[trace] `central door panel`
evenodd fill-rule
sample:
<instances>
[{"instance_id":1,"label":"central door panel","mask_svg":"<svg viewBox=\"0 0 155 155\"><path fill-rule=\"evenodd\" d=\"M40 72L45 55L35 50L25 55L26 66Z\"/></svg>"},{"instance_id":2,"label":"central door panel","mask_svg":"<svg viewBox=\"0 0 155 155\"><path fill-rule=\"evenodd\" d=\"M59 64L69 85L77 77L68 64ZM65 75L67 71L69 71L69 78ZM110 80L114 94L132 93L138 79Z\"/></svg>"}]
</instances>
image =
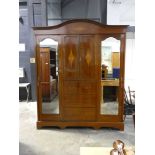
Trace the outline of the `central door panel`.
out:
<instances>
[{"instance_id":1,"label":"central door panel","mask_svg":"<svg viewBox=\"0 0 155 155\"><path fill-rule=\"evenodd\" d=\"M63 73L64 77L63 81L62 96L63 97L62 102L62 120L67 121L71 121L69 120L76 121L86 121L91 120L89 121L94 121L96 117L97 97L97 83L96 76L95 59L94 36L82 35L79 35L75 36L65 36L64 39L64 58L63 63L64 61Z\"/></svg>"},{"instance_id":2,"label":"central door panel","mask_svg":"<svg viewBox=\"0 0 155 155\"><path fill-rule=\"evenodd\" d=\"M64 39L64 46L65 44L64 53L64 79L67 80L77 80L78 76L78 37L76 36L65 36Z\"/></svg>"},{"instance_id":3,"label":"central door panel","mask_svg":"<svg viewBox=\"0 0 155 155\"><path fill-rule=\"evenodd\" d=\"M79 70L80 78L82 80L95 80L95 59L94 44L94 40L93 36L80 36L79 41L79 47L80 59L79 68L80 66Z\"/></svg>"}]
</instances>

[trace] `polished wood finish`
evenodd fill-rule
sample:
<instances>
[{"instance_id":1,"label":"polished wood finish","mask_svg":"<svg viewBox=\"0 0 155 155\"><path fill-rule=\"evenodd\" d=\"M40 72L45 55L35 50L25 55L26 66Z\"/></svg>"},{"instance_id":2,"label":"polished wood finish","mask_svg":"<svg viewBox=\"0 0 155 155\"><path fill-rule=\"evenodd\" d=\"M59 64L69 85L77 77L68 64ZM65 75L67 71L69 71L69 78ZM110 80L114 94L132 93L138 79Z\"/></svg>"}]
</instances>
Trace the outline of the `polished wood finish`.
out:
<instances>
[{"instance_id":1,"label":"polished wood finish","mask_svg":"<svg viewBox=\"0 0 155 155\"><path fill-rule=\"evenodd\" d=\"M58 126L62 128L69 126L88 126L96 128L105 127L113 127L122 130L124 129L123 114L123 98L122 94L124 89L124 77L125 39L125 35L127 26L113 26L103 25L99 23L93 21L87 20L73 20L62 23L56 26L46 27L34 27L34 32L36 39L37 51L36 49L37 69L37 94L38 116L37 127L39 128L45 126ZM120 56L120 71L119 92L119 111L118 115L101 115L100 112L101 85L101 41L109 37L113 37L118 39L121 41ZM60 114L42 114L41 84L40 80L41 74L41 70L40 66L41 62L39 62L38 56L40 52L39 47L39 42L46 38L50 38L58 41L59 67L59 98Z\"/></svg>"}]
</instances>

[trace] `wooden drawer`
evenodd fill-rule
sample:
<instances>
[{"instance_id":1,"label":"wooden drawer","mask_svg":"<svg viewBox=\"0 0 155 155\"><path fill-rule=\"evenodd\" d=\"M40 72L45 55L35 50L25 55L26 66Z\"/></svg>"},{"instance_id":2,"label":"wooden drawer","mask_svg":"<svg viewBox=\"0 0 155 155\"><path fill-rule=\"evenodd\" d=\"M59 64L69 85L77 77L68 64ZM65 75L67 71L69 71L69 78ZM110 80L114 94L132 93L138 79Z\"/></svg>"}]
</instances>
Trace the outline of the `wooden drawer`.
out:
<instances>
[{"instance_id":1,"label":"wooden drawer","mask_svg":"<svg viewBox=\"0 0 155 155\"><path fill-rule=\"evenodd\" d=\"M94 94L89 94L87 95L83 94L79 94L81 95L64 95L63 102L63 106L68 107L96 107L96 95Z\"/></svg>"},{"instance_id":2,"label":"wooden drawer","mask_svg":"<svg viewBox=\"0 0 155 155\"><path fill-rule=\"evenodd\" d=\"M83 94L92 94L96 93L97 89L97 85L96 82L82 81L64 81L64 90L63 88L64 94L78 94L76 93Z\"/></svg>"},{"instance_id":3,"label":"wooden drawer","mask_svg":"<svg viewBox=\"0 0 155 155\"><path fill-rule=\"evenodd\" d=\"M79 83L76 81L64 81L63 88L63 93L66 94L77 94L78 93Z\"/></svg>"},{"instance_id":4,"label":"wooden drawer","mask_svg":"<svg viewBox=\"0 0 155 155\"><path fill-rule=\"evenodd\" d=\"M84 107L96 107L96 101L97 103L96 98L96 94L90 94L86 95L84 94L80 94L79 97L79 106Z\"/></svg>"},{"instance_id":5,"label":"wooden drawer","mask_svg":"<svg viewBox=\"0 0 155 155\"><path fill-rule=\"evenodd\" d=\"M68 107L72 106L76 107L77 106L79 102L78 95L74 95L76 94L72 95L68 94L69 95L64 95L62 105L63 103L63 106L67 107L70 106Z\"/></svg>"},{"instance_id":6,"label":"wooden drawer","mask_svg":"<svg viewBox=\"0 0 155 155\"><path fill-rule=\"evenodd\" d=\"M80 94L86 94L84 93L88 94L92 94L96 93L97 86L96 82L82 81L81 80L79 85L80 85L79 89L80 88L79 90Z\"/></svg>"},{"instance_id":7,"label":"wooden drawer","mask_svg":"<svg viewBox=\"0 0 155 155\"><path fill-rule=\"evenodd\" d=\"M63 120L68 121L95 121L96 113L96 108L65 108L64 106L63 111Z\"/></svg>"}]
</instances>

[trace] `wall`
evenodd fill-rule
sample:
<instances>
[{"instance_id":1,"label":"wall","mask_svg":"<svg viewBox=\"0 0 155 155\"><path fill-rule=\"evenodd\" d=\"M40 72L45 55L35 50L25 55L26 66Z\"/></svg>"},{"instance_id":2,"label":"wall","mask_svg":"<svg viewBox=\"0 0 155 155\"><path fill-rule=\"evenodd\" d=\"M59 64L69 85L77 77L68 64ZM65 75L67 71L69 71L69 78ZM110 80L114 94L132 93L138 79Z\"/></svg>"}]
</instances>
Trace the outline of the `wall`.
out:
<instances>
[{"instance_id":1,"label":"wall","mask_svg":"<svg viewBox=\"0 0 155 155\"><path fill-rule=\"evenodd\" d=\"M34 35L32 27L37 26L45 26L47 25L46 12L46 0L29 0L28 3L28 7L29 11L28 9L29 23L29 31L30 37L29 35L30 52L30 58L35 58L35 44ZM30 63L31 75L31 84L32 96L32 100L36 100L36 63Z\"/></svg>"},{"instance_id":2,"label":"wall","mask_svg":"<svg viewBox=\"0 0 155 155\"><path fill-rule=\"evenodd\" d=\"M29 47L30 49L29 40L29 33L28 24L29 26L28 17L28 9L27 4L26 2L22 2L21 4L20 2L19 10L19 14L21 21L20 23L19 21L19 43L21 44L25 44L25 51L19 51L19 67L23 67L25 72L25 77L23 78L19 78L19 81L20 83L25 82L31 82L31 75L29 59L30 55Z\"/></svg>"},{"instance_id":3,"label":"wall","mask_svg":"<svg viewBox=\"0 0 155 155\"><path fill-rule=\"evenodd\" d=\"M70 3L66 5L62 6L62 17L65 18L93 18L97 19L96 18L100 20L101 17L100 12L100 0L75 0Z\"/></svg>"},{"instance_id":4,"label":"wall","mask_svg":"<svg viewBox=\"0 0 155 155\"><path fill-rule=\"evenodd\" d=\"M35 58L34 36L34 35L32 27L35 26L45 26L47 25L46 6L46 0L20 0L19 3L19 15L22 17L23 23L19 23L19 43L25 43L25 52L19 52L19 67L24 67L25 69L25 78L21 78L20 77L19 82L29 82L31 85L31 92L32 100L36 100L36 64L34 63L30 63L30 58Z\"/></svg>"},{"instance_id":5,"label":"wall","mask_svg":"<svg viewBox=\"0 0 155 155\"><path fill-rule=\"evenodd\" d=\"M135 89L135 76L136 70L135 66L136 62L135 57L135 41L134 34L135 33L131 34L128 36L126 37L128 37L126 41L126 50L125 65L125 88L127 89L128 86L132 87L131 88L131 89Z\"/></svg>"},{"instance_id":6,"label":"wall","mask_svg":"<svg viewBox=\"0 0 155 155\"><path fill-rule=\"evenodd\" d=\"M116 3L113 3L113 0L108 0L107 7L107 24L110 25L126 25L135 26L135 0L116 0Z\"/></svg>"},{"instance_id":7,"label":"wall","mask_svg":"<svg viewBox=\"0 0 155 155\"><path fill-rule=\"evenodd\" d=\"M34 58L35 56L34 37L32 27L35 26L46 26L48 21L48 25L54 25L59 23L70 18L87 18L96 20L100 21L105 24L106 24L106 19L109 22L117 24L121 24L130 21L130 25L134 25L134 9L133 5L135 0L131 0L132 3L129 3L129 0L126 0L126 4L125 5L125 0L120 0L124 2L124 3L122 8L117 6L110 6L109 3L107 5L107 0L65 0L63 4L62 4L60 0L48 0L47 6L46 4L46 0L33 0L29 1L25 0L19 0L23 2L27 1L27 8L28 10L22 13L22 10L20 13L23 17L25 25L19 25L20 33L20 37L19 42L22 43L24 42L26 45L26 51L24 52L20 52L19 55L19 67L25 67L26 69L26 77L24 81L25 82L31 82L32 98L34 100L36 100L36 64L34 63L30 63L30 58ZM131 70L133 70L134 66L134 65L129 66L128 64L132 63L134 55L131 53L133 53L134 43L130 40L128 41L127 42L127 53L126 68L126 79L128 79L128 81L133 81L131 80L134 76L134 74L130 74ZM127 11L127 15L125 15L123 11L125 11L122 9L126 9L130 11ZM108 16L106 16L106 6L108 6ZM47 15L48 13L48 18L53 20L48 20L47 19ZM132 7L132 11L128 9ZM23 6L19 8L24 8L24 6ZM124 14L122 18L121 14ZM131 17L129 13L131 12ZM24 82L22 81L20 79L20 82ZM127 20L125 19L127 16Z\"/></svg>"},{"instance_id":8,"label":"wall","mask_svg":"<svg viewBox=\"0 0 155 155\"><path fill-rule=\"evenodd\" d=\"M48 6L47 4L48 12L48 25L55 25L67 20L71 19L82 18L90 19L101 22L105 24L106 24L106 12L107 0L69 0L63 0L62 2L59 0L58 1L54 0L48 0Z\"/></svg>"},{"instance_id":9,"label":"wall","mask_svg":"<svg viewBox=\"0 0 155 155\"><path fill-rule=\"evenodd\" d=\"M59 20L61 19L61 1L59 0L48 0L47 3L47 7L48 21L48 25L56 25L61 23L63 21Z\"/></svg>"}]
</instances>

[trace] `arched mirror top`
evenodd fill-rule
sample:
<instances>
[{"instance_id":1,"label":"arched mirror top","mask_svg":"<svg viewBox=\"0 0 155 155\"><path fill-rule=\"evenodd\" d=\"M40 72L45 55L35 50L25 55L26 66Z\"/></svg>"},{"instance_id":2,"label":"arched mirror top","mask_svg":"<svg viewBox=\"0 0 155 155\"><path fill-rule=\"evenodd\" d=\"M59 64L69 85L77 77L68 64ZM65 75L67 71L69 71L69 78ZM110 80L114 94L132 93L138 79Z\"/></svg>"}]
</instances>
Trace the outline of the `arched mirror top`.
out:
<instances>
[{"instance_id":1,"label":"arched mirror top","mask_svg":"<svg viewBox=\"0 0 155 155\"><path fill-rule=\"evenodd\" d=\"M55 48L56 49L58 45L58 42L56 40L49 38L46 38L42 39L39 43L40 47L48 47Z\"/></svg>"},{"instance_id":2,"label":"arched mirror top","mask_svg":"<svg viewBox=\"0 0 155 155\"><path fill-rule=\"evenodd\" d=\"M112 37L108 37L110 38L107 38L101 41L101 46L104 47L110 47L111 49L111 51L116 52L120 52L120 44L121 44L120 40L116 39L118 38Z\"/></svg>"}]
</instances>

